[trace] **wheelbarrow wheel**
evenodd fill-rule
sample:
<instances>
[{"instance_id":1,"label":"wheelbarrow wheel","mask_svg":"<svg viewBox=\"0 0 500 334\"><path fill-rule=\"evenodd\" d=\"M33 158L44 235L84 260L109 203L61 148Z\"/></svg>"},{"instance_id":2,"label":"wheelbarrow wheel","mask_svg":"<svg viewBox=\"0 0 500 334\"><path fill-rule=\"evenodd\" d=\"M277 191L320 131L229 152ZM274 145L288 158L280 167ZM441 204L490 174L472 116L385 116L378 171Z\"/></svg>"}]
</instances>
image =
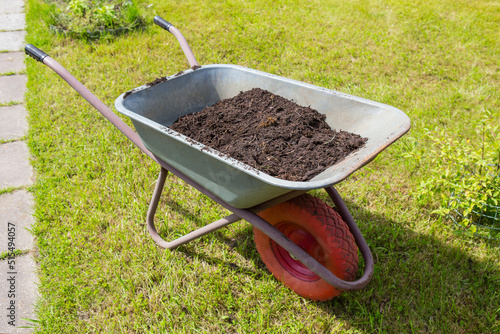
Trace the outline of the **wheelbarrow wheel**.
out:
<instances>
[{"instance_id":1,"label":"wheelbarrow wheel","mask_svg":"<svg viewBox=\"0 0 500 334\"><path fill-rule=\"evenodd\" d=\"M308 194L304 194L300 196L267 209L259 213L260 216L279 230L292 241L299 246L339 278L349 281L354 280L358 267L358 253L355 241L348 227L338 213L319 199ZM257 250L268 269L277 279L301 296L314 300L326 301L339 295L343 292L330 285L311 270L294 258L283 248L258 229L253 228L254 238Z\"/></svg>"}]
</instances>

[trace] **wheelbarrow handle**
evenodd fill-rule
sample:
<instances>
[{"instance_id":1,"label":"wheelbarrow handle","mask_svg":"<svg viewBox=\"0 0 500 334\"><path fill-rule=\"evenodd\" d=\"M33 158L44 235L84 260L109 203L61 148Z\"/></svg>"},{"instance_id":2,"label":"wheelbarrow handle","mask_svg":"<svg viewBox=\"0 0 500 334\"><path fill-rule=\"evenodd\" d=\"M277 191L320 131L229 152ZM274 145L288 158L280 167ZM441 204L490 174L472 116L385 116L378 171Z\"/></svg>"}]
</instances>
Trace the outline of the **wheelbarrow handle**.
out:
<instances>
[{"instance_id":1,"label":"wheelbarrow handle","mask_svg":"<svg viewBox=\"0 0 500 334\"><path fill-rule=\"evenodd\" d=\"M153 22L174 35L177 39L189 63L191 67L198 67L199 65L189 45L184 37L180 31L172 24L159 16L155 16Z\"/></svg>"},{"instance_id":2,"label":"wheelbarrow handle","mask_svg":"<svg viewBox=\"0 0 500 334\"><path fill-rule=\"evenodd\" d=\"M45 52L30 44L25 46L25 53L46 65L58 74L63 79L84 98L107 119L130 140L140 149L155 161L157 161L156 157L145 147L137 133L124 122L110 109L92 93L79 81L60 64L49 56Z\"/></svg>"}]
</instances>

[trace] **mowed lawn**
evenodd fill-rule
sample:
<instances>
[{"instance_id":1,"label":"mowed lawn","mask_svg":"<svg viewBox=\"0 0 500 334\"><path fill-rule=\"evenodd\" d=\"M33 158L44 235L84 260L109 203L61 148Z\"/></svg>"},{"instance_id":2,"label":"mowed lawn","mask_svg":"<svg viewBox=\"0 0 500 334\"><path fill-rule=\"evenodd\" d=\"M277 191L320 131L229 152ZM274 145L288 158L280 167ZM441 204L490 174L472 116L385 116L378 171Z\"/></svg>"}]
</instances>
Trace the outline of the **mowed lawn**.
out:
<instances>
[{"instance_id":1,"label":"mowed lawn","mask_svg":"<svg viewBox=\"0 0 500 334\"><path fill-rule=\"evenodd\" d=\"M413 123L410 132L367 165L336 186L368 242L375 258L375 273L371 283L361 291L346 293L328 302L314 302L300 297L273 278L256 252L251 225L242 221L173 250L161 250L150 238L145 225L146 212L160 168L129 141L50 69L31 59L26 60L28 79L27 107L30 113L29 145L38 180L32 189L36 202L36 238L40 278L37 327L40 333L457 333L500 333L500 241L453 235L454 224L429 213L436 208L436 201L417 202L413 194L418 185L429 177L432 163L405 158L405 152L431 144L421 139L427 128L467 135L472 143L480 140L471 125L488 111L492 122L500 122L500 1L423 1L332 1L181 1L135 0L141 14L147 21L145 29L118 38L87 42L53 34L43 19L51 16L42 0L30 0L26 3L28 42L37 45L65 67L109 106L124 92L162 76L174 74L189 67L175 37L151 23L154 16L159 14L182 30L200 64L237 64L391 105L406 112ZM175 177L170 175L157 213L158 230L165 239L175 238L227 215L228 212ZM333 206L323 190L311 192Z\"/></svg>"}]
</instances>

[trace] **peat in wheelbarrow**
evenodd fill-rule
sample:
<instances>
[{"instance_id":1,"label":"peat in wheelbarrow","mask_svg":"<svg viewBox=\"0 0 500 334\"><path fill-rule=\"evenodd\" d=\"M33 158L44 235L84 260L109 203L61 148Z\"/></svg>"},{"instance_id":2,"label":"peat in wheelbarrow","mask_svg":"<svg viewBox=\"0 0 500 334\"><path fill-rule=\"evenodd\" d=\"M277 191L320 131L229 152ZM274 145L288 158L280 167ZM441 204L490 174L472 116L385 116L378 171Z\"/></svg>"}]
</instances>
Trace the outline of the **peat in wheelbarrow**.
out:
<instances>
[{"instance_id":1,"label":"peat in wheelbarrow","mask_svg":"<svg viewBox=\"0 0 500 334\"><path fill-rule=\"evenodd\" d=\"M199 112L182 116L172 125L171 129L253 167L269 175L291 181L307 181L327 168L344 159L347 155L363 146L367 139L349 132L332 130L325 120L325 116L310 107L303 107L294 102L259 88L243 92L232 98L221 100Z\"/></svg>"}]
</instances>

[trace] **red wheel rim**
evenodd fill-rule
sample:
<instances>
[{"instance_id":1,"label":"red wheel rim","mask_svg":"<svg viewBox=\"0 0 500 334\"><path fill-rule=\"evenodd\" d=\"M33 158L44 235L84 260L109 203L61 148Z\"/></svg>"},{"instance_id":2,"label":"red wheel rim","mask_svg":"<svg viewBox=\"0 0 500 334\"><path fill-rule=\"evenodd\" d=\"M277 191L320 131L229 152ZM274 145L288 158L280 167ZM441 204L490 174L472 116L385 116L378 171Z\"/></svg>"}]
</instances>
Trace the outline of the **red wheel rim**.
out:
<instances>
[{"instance_id":1,"label":"red wheel rim","mask_svg":"<svg viewBox=\"0 0 500 334\"><path fill-rule=\"evenodd\" d=\"M325 265L325 254L321 246L313 235L297 224L289 222L281 222L274 226L294 243L300 247L319 262L323 265ZM287 251L271 239L270 241L273 252L280 264L288 272L295 277L301 280L311 282L321 279L318 275L304 265L299 261L294 259Z\"/></svg>"}]
</instances>

